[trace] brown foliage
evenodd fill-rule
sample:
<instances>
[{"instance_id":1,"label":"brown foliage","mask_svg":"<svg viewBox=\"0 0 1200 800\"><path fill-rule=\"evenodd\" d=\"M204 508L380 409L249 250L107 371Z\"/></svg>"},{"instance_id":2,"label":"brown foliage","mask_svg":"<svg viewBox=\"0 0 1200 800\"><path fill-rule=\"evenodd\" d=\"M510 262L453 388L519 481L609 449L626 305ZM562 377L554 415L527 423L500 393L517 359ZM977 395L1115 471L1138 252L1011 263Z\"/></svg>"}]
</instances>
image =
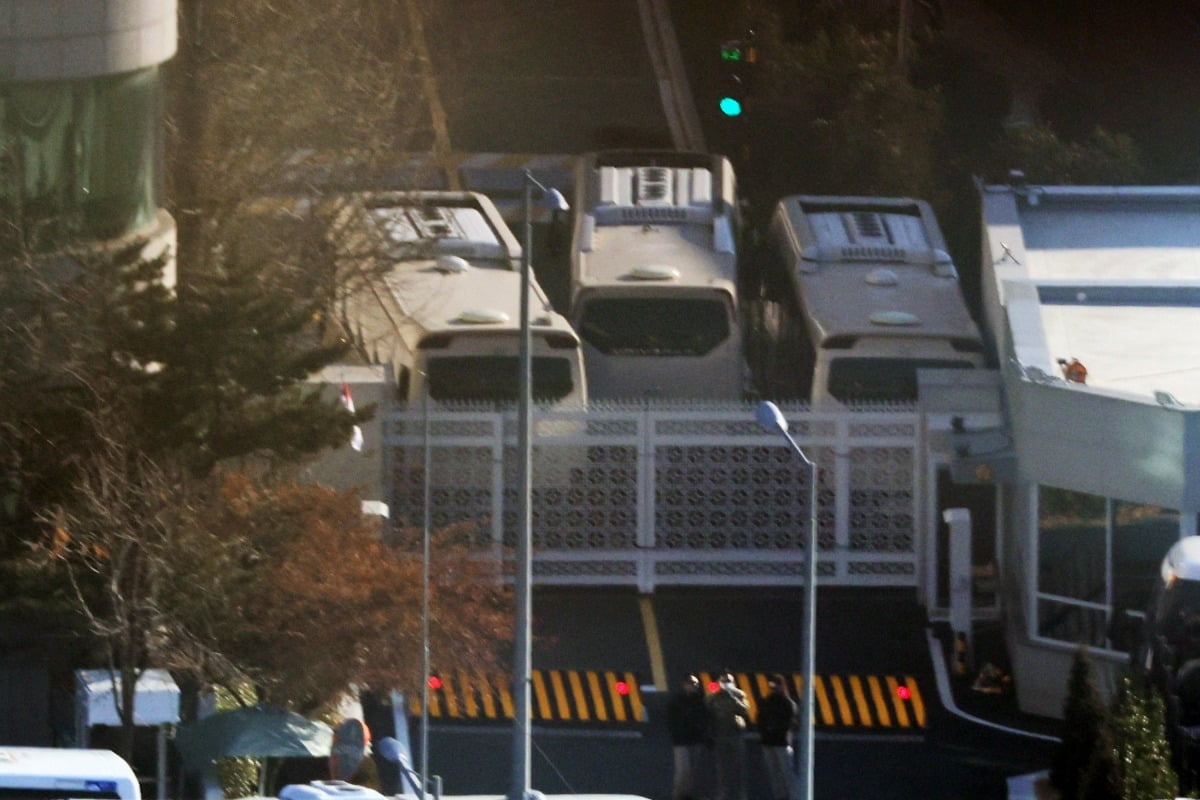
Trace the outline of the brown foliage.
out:
<instances>
[{"instance_id":1,"label":"brown foliage","mask_svg":"<svg viewBox=\"0 0 1200 800\"><path fill-rule=\"evenodd\" d=\"M237 580L231 582L224 622L214 630L218 650L243 667L268 700L306 710L326 705L348 687L415 689L421 681L422 560L419 548L383 544L377 521L362 515L357 496L313 485L288 484L264 489L238 474L226 477L213 526L246 542ZM436 534L431 562L431 650L435 663L462 664L495 669L501 648L512 629L507 594L497 576L496 561L453 542L455 530ZM412 536L400 536L402 544L412 545Z\"/></svg>"},{"instance_id":2,"label":"brown foliage","mask_svg":"<svg viewBox=\"0 0 1200 800\"><path fill-rule=\"evenodd\" d=\"M39 513L38 526L42 536L31 543L34 562L52 568L45 577L61 576L67 585L65 600L82 622L82 630L96 649L91 658L107 669L121 688L117 710L122 722L118 750L128 758L134 743L134 688L143 670L152 665L171 665L177 653L186 652L187 633L172 612L174 565L217 548L191 534L191 487L178 467L163 466L125 442L120 418L97 416L95 449L79 457L78 474L69 496Z\"/></svg>"}]
</instances>

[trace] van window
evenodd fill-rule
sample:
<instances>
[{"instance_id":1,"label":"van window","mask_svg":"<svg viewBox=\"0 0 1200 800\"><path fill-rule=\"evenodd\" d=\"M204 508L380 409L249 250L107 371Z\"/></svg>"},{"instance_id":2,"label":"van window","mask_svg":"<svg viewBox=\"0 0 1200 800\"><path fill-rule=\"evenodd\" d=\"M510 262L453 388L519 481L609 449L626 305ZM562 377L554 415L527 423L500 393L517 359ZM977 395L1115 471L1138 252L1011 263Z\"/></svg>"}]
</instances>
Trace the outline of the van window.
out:
<instances>
[{"instance_id":1,"label":"van window","mask_svg":"<svg viewBox=\"0 0 1200 800\"><path fill-rule=\"evenodd\" d=\"M656 356L702 356L716 348L730 336L730 316L723 298L672 298L660 297L602 298L591 299L585 304L580 323L580 334L588 343L605 355Z\"/></svg>"},{"instance_id":2,"label":"van window","mask_svg":"<svg viewBox=\"0 0 1200 800\"><path fill-rule=\"evenodd\" d=\"M910 402L918 399L917 370L924 368L953 369L971 369L973 365L966 361L930 359L859 357L855 358L835 358L830 363L828 390L830 395L841 402L860 401L877 401Z\"/></svg>"},{"instance_id":3,"label":"van window","mask_svg":"<svg viewBox=\"0 0 1200 800\"><path fill-rule=\"evenodd\" d=\"M444 402L516 402L518 398L518 356L451 356L432 358L427 363L429 395L434 400ZM554 401L563 399L572 393L574 386L571 371L571 362L568 358L549 356L536 356L531 359L532 397L538 401Z\"/></svg>"},{"instance_id":4,"label":"van window","mask_svg":"<svg viewBox=\"0 0 1200 800\"><path fill-rule=\"evenodd\" d=\"M87 788L70 788L66 789L50 788L14 788L0 787L0 800L122 800L115 781L90 781Z\"/></svg>"}]
</instances>

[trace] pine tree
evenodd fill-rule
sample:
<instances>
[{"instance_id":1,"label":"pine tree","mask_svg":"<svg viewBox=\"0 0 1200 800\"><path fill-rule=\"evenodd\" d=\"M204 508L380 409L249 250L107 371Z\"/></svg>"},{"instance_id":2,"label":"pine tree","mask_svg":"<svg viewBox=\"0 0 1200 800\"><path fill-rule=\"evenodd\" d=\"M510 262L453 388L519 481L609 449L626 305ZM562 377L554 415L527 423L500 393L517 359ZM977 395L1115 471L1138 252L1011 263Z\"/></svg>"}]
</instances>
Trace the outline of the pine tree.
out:
<instances>
[{"instance_id":1,"label":"pine tree","mask_svg":"<svg viewBox=\"0 0 1200 800\"><path fill-rule=\"evenodd\" d=\"M1121 768L1121 796L1130 800L1145 798L1168 798L1177 796L1180 782L1172 767L1169 744L1165 737L1165 714L1162 699L1156 694L1126 678L1113 713L1113 724L1117 751Z\"/></svg>"},{"instance_id":2,"label":"pine tree","mask_svg":"<svg viewBox=\"0 0 1200 800\"><path fill-rule=\"evenodd\" d=\"M1096 685L1091 660L1086 647L1081 645L1073 660L1068 681L1068 691L1064 709L1063 732L1060 744L1054 756L1050 773L1050 782L1059 792L1062 800L1083 800L1084 796L1080 791L1086 773L1092 766L1098 748L1102 747L1102 738L1110 726L1108 711Z\"/></svg>"},{"instance_id":3,"label":"pine tree","mask_svg":"<svg viewBox=\"0 0 1200 800\"><path fill-rule=\"evenodd\" d=\"M1076 796L1088 800L1123 800L1121 766L1113 732L1107 724L1098 729L1093 749L1088 763L1081 776Z\"/></svg>"},{"instance_id":4,"label":"pine tree","mask_svg":"<svg viewBox=\"0 0 1200 800\"><path fill-rule=\"evenodd\" d=\"M343 356L345 346L324 346L313 337L314 322L329 301L316 286L292 268L230 258L180 285L175 326L153 352L154 360L162 364L140 409L151 434L148 441L152 449L183 450L194 470L203 474L219 461L252 454L292 460L347 441L352 421L340 408L320 398L319 387L305 385L305 377ZM371 409L362 408L356 419L369 418Z\"/></svg>"},{"instance_id":5,"label":"pine tree","mask_svg":"<svg viewBox=\"0 0 1200 800\"><path fill-rule=\"evenodd\" d=\"M3 532L0 560L20 559L37 528L34 518L39 509L60 501L70 489L81 460L98 448L97 412L101 407L121 418L129 418L129 400L138 396L149 376L146 344L162 339L170 325L170 292L161 282L164 259L143 257L141 242L94 256L44 256L27 251L0 258L0 474L4 474L7 497L0 525Z\"/></svg>"}]
</instances>

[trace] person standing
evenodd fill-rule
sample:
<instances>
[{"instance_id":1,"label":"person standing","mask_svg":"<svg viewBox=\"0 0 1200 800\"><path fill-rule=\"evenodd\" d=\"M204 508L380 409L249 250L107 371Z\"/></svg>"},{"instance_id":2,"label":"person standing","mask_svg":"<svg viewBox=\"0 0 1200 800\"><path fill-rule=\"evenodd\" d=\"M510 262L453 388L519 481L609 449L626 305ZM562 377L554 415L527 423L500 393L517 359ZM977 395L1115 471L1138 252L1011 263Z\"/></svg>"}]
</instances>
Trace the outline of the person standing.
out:
<instances>
[{"instance_id":1,"label":"person standing","mask_svg":"<svg viewBox=\"0 0 1200 800\"><path fill-rule=\"evenodd\" d=\"M791 736L797 725L796 704L789 695L785 677L781 674L772 674L768 680L769 692L758 705L757 720L763 755L770 786L772 800L787 800L791 797L793 780Z\"/></svg>"},{"instance_id":2,"label":"person standing","mask_svg":"<svg viewBox=\"0 0 1200 800\"><path fill-rule=\"evenodd\" d=\"M707 721L707 707L698 676L689 673L682 681L679 690L669 699L666 711L668 731L672 742L674 759L674 777L671 796L671 800L699 800L704 796L701 790L701 770L704 763Z\"/></svg>"},{"instance_id":3,"label":"person standing","mask_svg":"<svg viewBox=\"0 0 1200 800\"><path fill-rule=\"evenodd\" d=\"M726 670L719 675L718 689L707 697L709 740L711 744L716 778L716 800L745 800L743 733L749 721L749 707L745 693L736 687L732 674Z\"/></svg>"}]
</instances>

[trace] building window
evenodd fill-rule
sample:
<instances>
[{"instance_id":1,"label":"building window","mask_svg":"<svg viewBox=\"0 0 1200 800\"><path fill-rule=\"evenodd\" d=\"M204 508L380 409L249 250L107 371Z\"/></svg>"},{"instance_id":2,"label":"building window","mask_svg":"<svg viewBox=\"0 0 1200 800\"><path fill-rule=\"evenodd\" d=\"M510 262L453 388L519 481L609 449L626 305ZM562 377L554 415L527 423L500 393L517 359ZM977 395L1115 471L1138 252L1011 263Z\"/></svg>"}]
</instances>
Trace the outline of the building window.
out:
<instances>
[{"instance_id":1,"label":"building window","mask_svg":"<svg viewBox=\"0 0 1200 800\"><path fill-rule=\"evenodd\" d=\"M1115 612L1121 615L1126 609L1142 612L1148 608L1154 583L1158 580L1161 562L1168 550L1181 537L1179 512L1157 506L1114 500L1110 502L1112 525L1112 564L1113 589L1112 604Z\"/></svg>"},{"instance_id":2,"label":"building window","mask_svg":"<svg viewBox=\"0 0 1200 800\"><path fill-rule=\"evenodd\" d=\"M51 250L82 239L101 240L118 237L150 223L161 201L163 151L161 131L162 103L161 77L157 67L123 74L87 80L11 84L0 87L0 215L16 224L11 226L20 238L15 244L37 251Z\"/></svg>"},{"instance_id":3,"label":"building window","mask_svg":"<svg viewBox=\"0 0 1200 800\"><path fill-rule=\"evenodd\" d=\"M1037 631L1039 636L1100 647L1105 643L1107 583L1107 534L1105 497L1044 486L1039 488L1038 519Z\"/></svg>"},{"instance_id":4,"label":"building window","mask_svg":"<svg viewBox=\"0 0 1200 800\"><path fill-rule=\"evenodd\" d=\"M1109 648L1115 625L1126 610L1145 610L1161 558L1179 535L1179 518L1176 512L1156 506L1127 502L1054 487L1040 486L1038 496L1036 620L1038 636L1098 648Z\"/></svg>"}]
</instances>

